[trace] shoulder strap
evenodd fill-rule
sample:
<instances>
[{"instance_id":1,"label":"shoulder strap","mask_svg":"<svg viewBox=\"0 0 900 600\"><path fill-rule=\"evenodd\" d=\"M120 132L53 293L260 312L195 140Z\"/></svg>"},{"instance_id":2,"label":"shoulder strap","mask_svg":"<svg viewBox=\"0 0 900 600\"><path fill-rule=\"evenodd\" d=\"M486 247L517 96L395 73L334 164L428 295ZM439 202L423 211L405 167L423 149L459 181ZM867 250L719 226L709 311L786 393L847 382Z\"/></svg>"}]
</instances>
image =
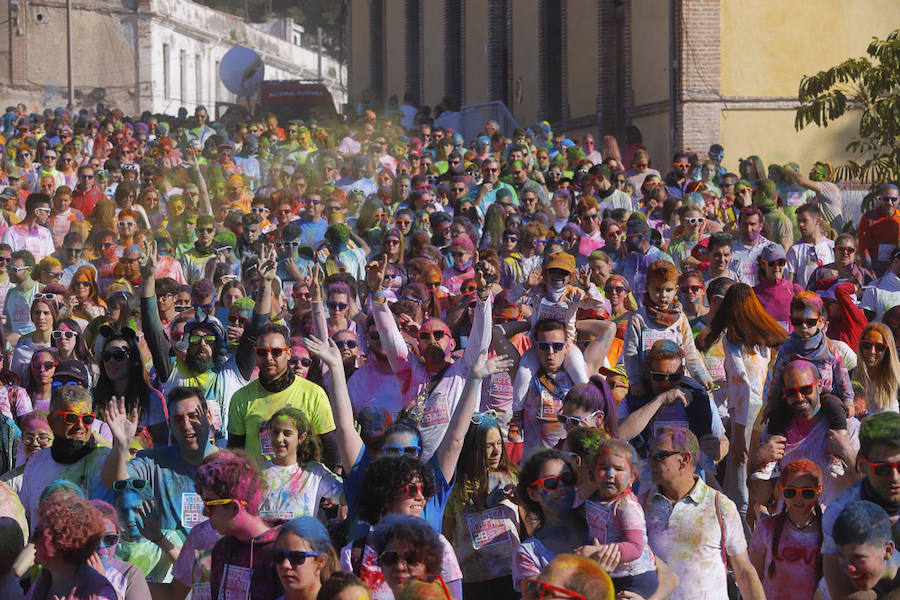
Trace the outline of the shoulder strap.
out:
<instances>
[{"instance_id":1,"label":"shoulder strap","mask_svg":"<svg viewBox=\"0 0 900 600\"><path fill-rule=\"evenodd\" d=\"M357 576L360 575L364 554L366 541L368 536L363 536L353 541L351 545L351 565L353 574Z\"/></svg>"},{"instance_id":2,"label":"shoulder strap","mask_svg":"<svg viewBox=\"0 0 900 600\"><path fill-rule=\"evenodd\" d=\"M715 494L715 505L716 515L720 530L721 538L721 545L722 559L727 571L727 558L725 532L723 516L721 506L721 495L718 490L714 490Z\"/></svg>"}]
</instances>

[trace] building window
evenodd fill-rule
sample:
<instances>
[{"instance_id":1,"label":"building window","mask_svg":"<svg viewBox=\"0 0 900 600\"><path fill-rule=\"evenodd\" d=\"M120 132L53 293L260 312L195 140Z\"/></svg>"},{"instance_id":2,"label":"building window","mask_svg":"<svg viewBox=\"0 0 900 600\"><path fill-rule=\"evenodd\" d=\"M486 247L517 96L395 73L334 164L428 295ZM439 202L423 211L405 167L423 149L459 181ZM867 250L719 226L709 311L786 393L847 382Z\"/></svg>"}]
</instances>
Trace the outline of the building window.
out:
<instances>
[{"instance_id":1,"label":"building window","mask_svg":"<svg viewBox=\"0 0 900 600\"><path fill-rule=\"evenodd\" d=\"M370 41L370 99L376 105L380 105L384 100L384 45L385 41L384 30L384 23L385 13L384 0L371 0L370 9L370 22L371 26Z\"/></svg>"},{"instance_id":2,"label":"building window","mask_svg":"<svg viewBox=\"0 0 900 600\"><path fill-rule=\"evenodd\" d=\"M541 5L540 34L540 90L541 94L540 111L543 119L551 123L556 123L562 120L563 79L561 59L563 55L562 22L562 0L543 0Z\"/></svg>"},{"instance_id":3,"label":"building window","mask_svg":"<svg viewBox=\"0 0 900 600\"><path fill-rule=\"evenodd\" d=\"M509 95L510 54L509 49L509 0L490 0L488 7L488 64L489 74L488 91L490 100L500 100L510 106Z\"/></svg>"},{"instance_id":4,"label":"building window","mask_svg":"<svg viewBox=\"0 0 900 600\"><path fill-rule=\"evenodd\" d=\"M180 92L181 104L183 105L187 104L187 96L186 92L187 88L187 70L186 51L181 49L179 57L180 61L179 67L180 71Z\"/></svg>"},{"instance_id":5,"label":"building window","mask_svg":"<svg viewBox=\"0 0 900 600\"><path fill-rule=\"evenodd\" d=\"M464 42L463 35L464 20L463 0L445 0L445 79L444 83L445 95L458 101L461 106L463 99L463 46Z\"/></svg>"},{"instance_id":6,"label":"building window","mask_svg":"<svg viewBox=\"0 0 900 600\"><path fill-rule=\"evenodd\" d=\"M406 0L406 91L412 93L415 99L415 105L419 104L421 100L421 51L422 47L421 40L422 21L421 0Z\"/></svg>"},{"instance_id":7,"label":"building window","mask_svg":"<svg viewBox=\"0 0 900 600\"><path fill-rule=\"evenodd\" d=\"M163 44L163 84L164 100L169 101L171 97L170 80L170 49L169 44Z\"/></svg>"},{"instance_id":8,"label":"building window","mask_svg":"<svg viewBox=\"0 0 900 600\"><path fill-rule=\"evenodd\" d=\"M203 104L203 95L202 61L201 57L198 53L195 57L195 100L197 104Z\"/></svg>"}]
</instances>

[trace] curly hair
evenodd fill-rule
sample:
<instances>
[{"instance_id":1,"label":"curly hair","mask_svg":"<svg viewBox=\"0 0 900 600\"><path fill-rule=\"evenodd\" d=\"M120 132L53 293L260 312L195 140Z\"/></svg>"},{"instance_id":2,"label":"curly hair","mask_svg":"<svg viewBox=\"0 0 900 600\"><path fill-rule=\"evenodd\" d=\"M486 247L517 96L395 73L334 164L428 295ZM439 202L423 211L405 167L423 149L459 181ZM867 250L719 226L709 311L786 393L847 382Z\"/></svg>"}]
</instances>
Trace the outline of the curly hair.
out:
<instances>
[{"instance_id":1,"label":"curly hair","mask_svg":"<svg viewBox=\"0 0 900 600\"><path fill-rule=\"evenodd\" d=\"M420 518L407 515L388 515L377 525L373 534L373 547L379 556L383 553L391 540L395 539L405 541L413 548L418 560L425 565L425 574L440 574L442 570L444 547L439 535L426 521Z\"/></svg>"},{"instance_id":2,"label":"curly hair","mask_svg":"<svg viewBox=\"0 0 900 600\"><path fill-rule=\"evenodd\" d=\"M528 493L529 486L540 478L540 474L542 466L552 460L559 460L564 462L572 473L576 473L577 469L570 455L559 450L548 448L543 448L536 451L527 458L520 472L517 493L520 503L537 516L543 522L544 515L539 503L531 499Z\"/></svg>"},{"instance_id":3,"label":"curly hair","mask_svg":"<svg viewBox=\"0 0 900 600\"><path fill-rule=\"evenodd\" d=\"M387 506L397 495L398 490L406 485L417 481L421 482L424 496L433 495L435 487L434 475L431 469L419 460L405 456L383 456L371 462L365 473L360 488L358 509L360 518L371 524L378 523L387 512Z\"/></svg>"},{"instance_id":4,"label":"curly hair","mask_svg":"<svg viewBox=\"0 0 900 600\"><path fill-rule=\"evenodd\" d=\"M199 495L205 489L216 495L220 499L230 498L246 502L245 507L250 514L258 515L264 492L264 487L259 470L255 463L242 454L224 450L216 453L203 461L197 471L194 481L195 490Z\"/></svg>"},{"instance_id":5,"label":"curly hair","mask_svg":"<svg viewBox=\"0 0 900 600\"><path fill-rule=\"evenodd\" d=\"M303 464L313 461L321 462L322 458L322 446L319 437L315 434L309 420L303 411L295 407L287 406L274 413L267 423L267 431L274 422L280 419L287 419L297 429L298 437L305 435L305 439L298 445L297 452L297 457L298 463Z\"/></svg>"},{"instance_id":6,"label":"curly hair","mask_svg":"<svg viewBox=\"0 0 900 600\"><path fill-rule=\"evenodd\" d=\"M354 587L362 588L365 592L364 600L371 600L371 593L361 579L352 573L340 571L335 571L327 581L325 581L317 596L318 600L332 600L345 590Z\"/></svg>"},{"instance_id":7,"label":"curly hair","mask_svg":"<svg viewBox=\"0 0 900 600\"><path fill-rule=\"evenodd\" d=\"M70 564L83 564L97 548L105 530L103 523L103 514L87 500L67 491L56 491L40 503L38 520L35 530L35 538L49 534L49 541L56 553Z\"/></svg>"}]
</instances>

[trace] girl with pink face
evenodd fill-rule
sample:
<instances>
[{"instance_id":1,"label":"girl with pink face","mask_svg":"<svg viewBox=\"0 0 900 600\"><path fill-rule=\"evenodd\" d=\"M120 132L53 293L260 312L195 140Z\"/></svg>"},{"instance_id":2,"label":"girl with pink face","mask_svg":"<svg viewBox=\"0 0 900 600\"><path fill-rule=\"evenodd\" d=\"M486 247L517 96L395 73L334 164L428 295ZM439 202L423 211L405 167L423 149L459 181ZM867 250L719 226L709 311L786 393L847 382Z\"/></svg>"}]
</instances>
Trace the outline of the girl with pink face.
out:
<instances>
[{"instance_id":1,"label":"girl with pink face","mask_svg":"<svg viewBox=\"0 0 900 600\"><path fill-rule=\"evenodd\" d=\"M149 588L143 573L138 565L115 558L115 553L120 539L118 518L115 508L107 502L95 499L89 502L102 513L103 517L102 521L105 528L97 549L87 561L88 565L100 574L105 576L115 589L119 597L125 600L137 600L150 597Z\"/></svg>"}]
</instances>

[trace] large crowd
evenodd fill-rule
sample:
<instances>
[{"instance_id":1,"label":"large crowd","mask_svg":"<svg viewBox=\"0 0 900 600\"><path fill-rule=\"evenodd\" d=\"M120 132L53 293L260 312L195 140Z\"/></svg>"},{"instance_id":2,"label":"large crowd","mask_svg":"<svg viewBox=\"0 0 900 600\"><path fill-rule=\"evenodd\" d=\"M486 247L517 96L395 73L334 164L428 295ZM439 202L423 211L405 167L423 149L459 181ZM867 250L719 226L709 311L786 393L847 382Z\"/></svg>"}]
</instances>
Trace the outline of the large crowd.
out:
<instances>
[{"instance_id":1,"label":"large crowd","mask_svg":"<svg viewBox=\"0 0 900 600\"><path fill-rule=\"evenodd\" d=\"M0 598L40 600L298 600L483 599L872 600L899 595L900 439L900 189L890 182L873 183L860 222L849 221L831 165L765 164L759 156L727 161L722 146L651 157L633 126L622 139L555 133L546 122L506 132L489 120L474 139L464 139L452 101L433 111L405 99L382 112L362 104L344 118L281 121L273 114L213 122L204 106L190 114L125 116L120 109L28 111L23 104L0 116Z\"/></svg>"}]
</instances>

